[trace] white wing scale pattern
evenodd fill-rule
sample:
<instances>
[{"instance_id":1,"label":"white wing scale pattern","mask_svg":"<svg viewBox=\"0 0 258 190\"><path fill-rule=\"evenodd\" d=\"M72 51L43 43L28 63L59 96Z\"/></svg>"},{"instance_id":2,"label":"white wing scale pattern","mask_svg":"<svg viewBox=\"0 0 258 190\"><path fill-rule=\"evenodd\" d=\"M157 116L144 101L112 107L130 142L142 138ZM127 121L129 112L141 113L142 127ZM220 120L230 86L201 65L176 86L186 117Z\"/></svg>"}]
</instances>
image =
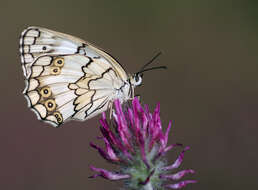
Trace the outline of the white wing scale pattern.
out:
<instances>
[{"instance_id":1,"label":"white wing scale pattern","mask_svg":"<svg viewBox=\"0 0 258 190\"><path fill-rule=\"evenodd\" d=\"M92 117L108 109L109 104L112 103L112 99L117 96L117 90L127 85L128 76L120 65L109 55L97 48L78 38L46 29L37 27L30 27L21 34L20 45L21 60L26 81L26 86L24 92L25 96L28 101L28 106L37 114L38 118L57 126L70 119L84 120ZM125 93L130 96L129 92Z\"/></svg>"}]
</instances>

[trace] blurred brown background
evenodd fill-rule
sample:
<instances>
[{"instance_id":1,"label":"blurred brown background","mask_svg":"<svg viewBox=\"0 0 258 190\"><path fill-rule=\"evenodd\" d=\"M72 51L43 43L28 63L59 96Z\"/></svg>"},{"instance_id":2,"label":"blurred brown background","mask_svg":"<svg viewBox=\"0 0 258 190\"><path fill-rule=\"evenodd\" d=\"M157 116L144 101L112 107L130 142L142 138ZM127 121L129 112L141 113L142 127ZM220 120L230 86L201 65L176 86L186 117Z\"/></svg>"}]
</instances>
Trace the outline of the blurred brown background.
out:
<instances>
[{"instance_id":1,"label":"blurred brown background","mask_svg":"<svg viewBox=\"0 0 258 190\"><path fill-rule=\"evenodd\" d=\"M156 62L169 67L168 71L154 71L144 75L144 85L136 90L141 96L144 102L150 104L152 109L157 102L161 102L161 112L164 128L170 119L175 120L176 124L170 136L170 143L179 142L191 146L191 150L187 152L181 169L194 168L198 173L185 179L196 179L200 182L184 189L213 190L221 189L234 190L252 188L258 188L257 174L258 164L257 138L258 134L258 34L258 3L254 0L233 1L228 0L218 1L197 0L131 1L66 0L58 1L47 0L41 1L34 0L12 1L1 0L0 5L0 14L1 28L0 32L1 84L0 169L0 190L51 190L120 189L120 184L110 182L100 178L94 180L87 177L92 174L88 167L91 163L98 167L112 168L89 145L90 141L96 141L95 136L99 135L98 125L98 117L83 123L77 122L69 122L59 129L53 128L37 120L35 114L29 110L22 94L24 79L18 53L19 36L22 30L31 25L40 26L74 35L100 46L118 59L130 73L135 72L157 52L162 49L163 54ZM168 160L173 161L179 150L169 153Z\"/></svg>"}]
</instances>

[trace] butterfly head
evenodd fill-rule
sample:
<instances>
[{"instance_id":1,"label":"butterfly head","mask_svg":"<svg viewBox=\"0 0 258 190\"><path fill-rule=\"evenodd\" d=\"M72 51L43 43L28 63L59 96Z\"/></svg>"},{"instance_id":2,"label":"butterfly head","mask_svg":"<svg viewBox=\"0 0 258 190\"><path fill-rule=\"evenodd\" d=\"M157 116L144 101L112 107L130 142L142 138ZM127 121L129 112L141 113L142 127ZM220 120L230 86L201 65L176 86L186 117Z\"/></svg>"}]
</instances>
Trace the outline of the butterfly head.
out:
<instances>
[{"instance_id":1,"label":"butterfly head","mask_svg":"<svg viewBox=\"0 0 258 190\"><path fill-rule=\"evenodd\" d=\"M142 84L142 80L143 74L141 73L139 74L138 73L134 74L134 75L130 77L130 83L134 86L138 86Z\"/></svg>"}]
</instances>

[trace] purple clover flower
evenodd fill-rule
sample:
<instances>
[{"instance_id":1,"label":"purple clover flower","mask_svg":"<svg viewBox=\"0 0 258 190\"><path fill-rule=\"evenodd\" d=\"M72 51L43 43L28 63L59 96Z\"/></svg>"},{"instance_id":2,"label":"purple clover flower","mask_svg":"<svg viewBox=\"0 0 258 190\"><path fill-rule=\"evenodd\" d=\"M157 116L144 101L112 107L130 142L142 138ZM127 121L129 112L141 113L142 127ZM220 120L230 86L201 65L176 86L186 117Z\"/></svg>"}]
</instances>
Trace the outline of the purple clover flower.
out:
<instances>
[{"instance_id":1,"label":"purple clover flower","mask_svg":"<svg viewBox=\"0 0 258 190\"><path fill-rule=\"evenodd\" d=\"M102 148L92 143L89 144L94 148L97 149L100 155L109 162L120 166L119 172L113 172L91 166L90 167L92 171L97 173L90 177L93 178L100 176L109 180L124 180L128 189L137 190L142 189L146 190L161 189L179 189L190 183L196 183L196 180L186 180L172 183L169 181L177 181L182 179L187 174L193 174L194 170L189 169L170 174L171 170L178 168L182 163L185 151L189 150L189 147L185 147L176 160L170 165L166 165L166 160L164 157L167 152L177 146L182 146L182 144L177 144L167 145L169 132L171 128L171 121L169 124L165 132L163 132L160 117L160 106L158 104L152 115L150 112L146 104L143 108L137 98L134 98L132 102L132 106L129 106L123 110L119 100L114 100L115 110L113 114L113 119L108 121L104 112L100 121L101 124L100 129L103 136L99 138L105 142L105 149Z\"/></svg>"}]
</instances>

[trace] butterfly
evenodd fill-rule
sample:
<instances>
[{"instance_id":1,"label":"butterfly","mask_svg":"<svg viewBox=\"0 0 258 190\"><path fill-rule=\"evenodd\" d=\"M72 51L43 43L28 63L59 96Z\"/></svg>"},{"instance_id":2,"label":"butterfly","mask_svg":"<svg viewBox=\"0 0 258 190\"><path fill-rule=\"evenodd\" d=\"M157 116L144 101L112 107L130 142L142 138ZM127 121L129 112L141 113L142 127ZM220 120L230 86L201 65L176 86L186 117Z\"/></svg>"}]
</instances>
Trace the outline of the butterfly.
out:
<instances>
[{"instance_id":1,"label":"butterfly","mask_svg":"<svg viewBox=\"0 0 258 190\"><path fill-rule=\"evenodd\" d=\"M57 127L69 120L78 120L83 121L93 117L103 112L112 107L112 104L115 99L119 99L122 103L134 98L134 88L142 83L142 75L145 71L158 68L164 68L164 66L146 69L145 68L150 62L144 65L140 71L132 75L127 74L120 63L108 53L85 41L76 37L66 34L39 27L29 27L21 33L19 48L22 66L26 84L23 92L30 108L36 113L37 118L53 125Z\"/></svg>"}]
</instances>

